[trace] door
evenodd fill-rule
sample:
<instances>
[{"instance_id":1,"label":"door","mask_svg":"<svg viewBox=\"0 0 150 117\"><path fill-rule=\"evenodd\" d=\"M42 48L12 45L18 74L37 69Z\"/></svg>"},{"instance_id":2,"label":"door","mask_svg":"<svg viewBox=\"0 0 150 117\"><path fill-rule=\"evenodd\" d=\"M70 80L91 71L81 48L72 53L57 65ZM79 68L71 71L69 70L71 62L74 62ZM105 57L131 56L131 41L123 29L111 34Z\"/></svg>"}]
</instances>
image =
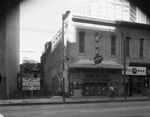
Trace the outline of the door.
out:
<instances>
[{"instance_id":1,"label":"door","mask_svg":"<svg viewBox=\"0 0 150 117\"><path fill-rule=\"evenodd\" d=\"M139 82L137 84L137 95L142 95L142 84L143 83Z\"/></svg>"},{"instance_id":2,"label":"door","mask_svg":"<svg viewBox=\"0 0 150 117\"><path fill-rule=\"evenodd\" d=\"M132 96L142 95L142 83L140 82L136 82L132 83Z\"/></svg>"},{"instance_id":3,"label":"door","mask_svg":"<svg viewBox=\"0 0 150 117\"><path fill-rule=\"evenodd\" d=\"M136 83L132 83L131 89L132 87L131 91L132 89L132 96L138 95L137 94L137 84Z\"/></svg>"}]
</instances>

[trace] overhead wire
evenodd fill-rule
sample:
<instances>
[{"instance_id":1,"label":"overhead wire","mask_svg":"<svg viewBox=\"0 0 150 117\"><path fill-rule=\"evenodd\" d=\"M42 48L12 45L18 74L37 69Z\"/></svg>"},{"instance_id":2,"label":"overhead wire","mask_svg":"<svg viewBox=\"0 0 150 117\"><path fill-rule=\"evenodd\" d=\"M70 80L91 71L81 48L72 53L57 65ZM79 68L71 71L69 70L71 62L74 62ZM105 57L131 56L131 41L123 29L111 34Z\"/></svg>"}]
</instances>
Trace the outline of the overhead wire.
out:
<instances>
[{"instance_id":1,"label":"overhead wire","mask_svg":"<svg viewBox=\"0 0 150 117\"><path fill-rule=\"evenodd\" d=\"M3 27L0 27L0 29L13 30L27 31L32 32L37 32L50 33L56 33L59 31L57 30L53 30L45 29L33 28L19 27L14 27L7 26Z\"/></svg>"},{"instance_id":2,"label":"overhead wire","mask_svg":"<svg viewBox=\"0 0 150 117\"><path fill-rule=\"evenodd\" d=\"M32 32L36 32L49 33L57 33L60 31L58 30L53 30L45 29L33 28L19 27L12 27L7 26L3 27L0 27L0 29L13 30L27 31ZM73 32L69 31L69 34L72 34L70 35L75 36L76 35L75 32ZM22 52L27 52L34 53L36 52L30 51L19 51ZM149 53L144 51L144 54L147 53L145 54L150 55ZM150 39L144 39L146 40L150 40ZM87 35L86 34L86 36L87 36ZM89 36L88 35L88 37L89 37Z\"/></svg>"}]
</instances>

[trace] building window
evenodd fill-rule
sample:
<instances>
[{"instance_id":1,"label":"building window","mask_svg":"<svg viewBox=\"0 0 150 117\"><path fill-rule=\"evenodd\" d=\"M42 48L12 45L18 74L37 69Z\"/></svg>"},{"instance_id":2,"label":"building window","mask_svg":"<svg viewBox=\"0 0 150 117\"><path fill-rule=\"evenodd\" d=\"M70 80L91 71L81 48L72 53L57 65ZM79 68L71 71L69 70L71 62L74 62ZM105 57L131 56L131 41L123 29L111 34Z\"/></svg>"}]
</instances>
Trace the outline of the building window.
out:
<instances>
[{"instance_id":1,"label":"building window","mask_svg":"<svg viewBox=\"0 0 150 117\"><path fill-rule=\"evenodd\" d=\"M129 56L130 48L130 37L126 37L126 56L129 57L130 55Z\"/></svg>"},{"instance_id":2,"label":"building window","mask_svg":"<svg viewBox=\"0 0 150 117\"><path fill-rule=\"evenodd\" d=\"M116 36L111 36L111 55L116 55Z\"/></svg>"},{"instance_id":3,"label":"building window","mask_svg":"<svg viewBox=\"0 0 150 117\"><path fill-rule=\"evenodd\" d=\"M79 53L84 53L85 52L84 48L85 44L84 40L85 42L84 37L85 39L85 33L82 31L80 31L79 34Z\"/></svg>"},{"instance_id":4,"label":"building window","mask_svg":"<svg viewBox=\"0 0 150 117\"><path fill-rule=\"evenodd\" d=\"M143 49L144 39L140 39L140 57L143 57Z\"/></svg>"}]
</instances>

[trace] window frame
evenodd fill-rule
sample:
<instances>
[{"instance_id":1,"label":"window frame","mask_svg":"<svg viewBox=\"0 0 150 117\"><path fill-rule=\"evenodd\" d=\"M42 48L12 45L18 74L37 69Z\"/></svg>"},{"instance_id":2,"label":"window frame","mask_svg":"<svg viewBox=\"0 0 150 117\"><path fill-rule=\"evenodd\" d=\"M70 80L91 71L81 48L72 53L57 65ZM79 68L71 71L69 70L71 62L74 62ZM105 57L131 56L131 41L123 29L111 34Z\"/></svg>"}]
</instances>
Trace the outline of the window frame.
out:
<instances>
[{"instance_id":1,"label":"window frame","mask_svg":"<svg viewBox=\"0 0 150 117\"><path fill-rule=\"evenodd\" d=\"M85 53L85 32L83 31L79 31L79 53Z\"/></svg>"},{"instance_id":2,"label":"window frame","mask_svg":"<svg viewBox=\"0 0 150 117\"><path fill-rule=\"evenodd\" d=\"M126 47L126 57L129 57L130 55L130 37L126 37L126 45L125 43Z\"/></svg>"},{"instance_id":3,"label":"window frame","mask_svg":"<svg viewBox=\"0 0 150 117\"><path fill-rule=\"evenodd\" d=\"M116 55L116 37L117 36L113 35L111 37L111 55Z\"/></svg>"},{"instance_id":4,"label":"window frame","mask_svg":"<svg viewBox=\"0 0 150 117\"><path fill-rule=\"evenodd\" d=\"M140 38L140 47L139 56L142 57L144 56L144 38Z\"/></svg>"}]
</instances>

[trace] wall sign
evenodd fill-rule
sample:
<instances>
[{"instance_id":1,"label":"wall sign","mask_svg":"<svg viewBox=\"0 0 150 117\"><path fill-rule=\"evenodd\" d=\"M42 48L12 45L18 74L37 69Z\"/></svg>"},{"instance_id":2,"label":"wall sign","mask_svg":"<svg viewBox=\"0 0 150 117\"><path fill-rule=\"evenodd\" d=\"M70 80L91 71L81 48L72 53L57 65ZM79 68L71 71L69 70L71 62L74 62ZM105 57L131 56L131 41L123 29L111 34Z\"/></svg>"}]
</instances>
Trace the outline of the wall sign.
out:
<instances>
[{"instance_id":1,"label":"wall sign","mask_svg":"<svg viewBox=\"0 0 150 117\"><path fill-rule=\"evenodd\" d=\"M95 64L97 64L101 63L101 62L103 59L101 55L100 45L101 33L97 33L95 39L95 55L94 60Z\"/></svg>"},{"instance_id":2,"label":"wall sign","mask_svg":"<svg viewBox=\"0 0 150 117\"><path fill-rule=\"evenodd\" d=\"M99 42L100 38L99 36L96 36L96 39L95 50L96 57L99 56L99 46L100 40Z\"/></svg>"},{"instance_id":3,"label":"wall sign","mask_svg":"<svg viewBox=\"0 0 150 117\"><path fill-rule=\"evenodd\" d=\"M126 71L126 75L138 75L145 76L146 74L146 67L128 67ZM122 69L122 74L124 74L124 71Z\"/></svg>"}]
</instances>

